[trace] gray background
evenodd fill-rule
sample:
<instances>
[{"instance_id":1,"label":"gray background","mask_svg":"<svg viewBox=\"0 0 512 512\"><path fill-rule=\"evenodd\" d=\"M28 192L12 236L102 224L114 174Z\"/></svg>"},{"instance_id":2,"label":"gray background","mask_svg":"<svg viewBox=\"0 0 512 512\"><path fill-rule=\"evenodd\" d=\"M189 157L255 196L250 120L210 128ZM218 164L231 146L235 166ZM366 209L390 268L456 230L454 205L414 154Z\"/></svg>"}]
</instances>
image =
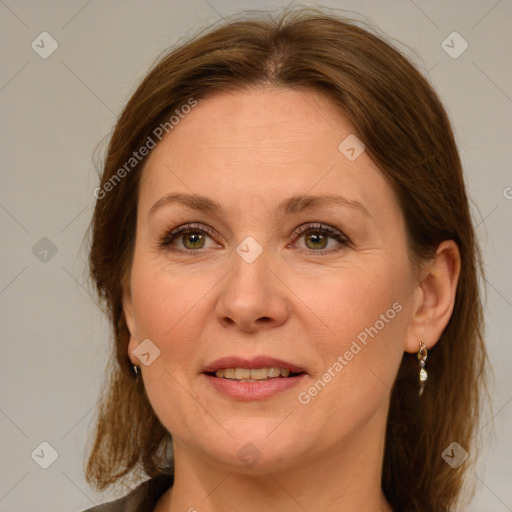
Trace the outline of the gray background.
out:
<instances>
[{"instance_id":1,"label":"gray background","mask_svg":"<svg viewBox=\"0 0 512 512\"><path fill-rule=\"evenodd\" d=\"M44 2L0 0L0 38L3 51L0 72L0 105L2 146L0 204L1 254L0 279L1 347L0 396L0 511L78 511L114 496L111 492L99 495L89 488L83 478L84 448L92 423L108 347L109 327L89 294L85 266L87 245L81 243L90 218L98 179L93 162L93 151L110 131L122 107L161 51L204 26L241 9L270 8L287 2L217 0L101 2L94 0ZM512 307L511 250L512 176L510 172L512 93L511 53L512 2L508 0L457 1L380 0L344 1L323 2L325 6L357 11L376 25L427 74L447 107L453 123L467 174L468 188L486 264L488 296L486 306L487 344L494 369L493 408L484 423L494 418L495 436L490 436L489 423L482 429L486 436L483 459L470 479L477 485L477 495L466 511L512 511L512 385L510 334ZM470 46L456 59L443 50L442 42L456 30ZM50 450L38 446L46 440L59 455L49 469L42 469L30 455L35 450L38 463L50 462ZM47 36L37 37L46 30L58 43L58 49L45 60L30 46L34 40L40 53L52 49ZM462 40L448 40L453 52L461 49Z\"/></svg>"}]
</instances>

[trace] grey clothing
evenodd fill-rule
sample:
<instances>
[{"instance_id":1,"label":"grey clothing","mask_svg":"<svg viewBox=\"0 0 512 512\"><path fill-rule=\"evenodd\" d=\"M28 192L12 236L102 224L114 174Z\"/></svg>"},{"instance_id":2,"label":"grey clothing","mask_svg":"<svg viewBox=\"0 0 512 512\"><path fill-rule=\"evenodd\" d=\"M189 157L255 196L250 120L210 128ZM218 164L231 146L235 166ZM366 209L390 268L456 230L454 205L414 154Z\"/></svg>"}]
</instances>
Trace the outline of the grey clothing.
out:
<instances>
[{"instance_id":1,"label":"grey clothing","mask_svg":"<svg viewBox=\"0 0 512 512\"><path fill-rule=\"evenodd\" d=\"M173 476L167 475L164 475L148 480L140 485L135 489L125 496L116 500L105 503L88 509L82 512L152 512L154 509L159 499L173 484Z\"/></svg>"}]
</instances>

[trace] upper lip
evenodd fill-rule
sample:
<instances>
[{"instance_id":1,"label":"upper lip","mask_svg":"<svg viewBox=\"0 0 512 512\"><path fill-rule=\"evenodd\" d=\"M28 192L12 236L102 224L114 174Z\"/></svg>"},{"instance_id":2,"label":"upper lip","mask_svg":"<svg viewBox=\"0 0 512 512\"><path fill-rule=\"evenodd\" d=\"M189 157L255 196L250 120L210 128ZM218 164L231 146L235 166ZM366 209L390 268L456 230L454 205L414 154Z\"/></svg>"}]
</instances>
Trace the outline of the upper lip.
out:
<instances>
[{"instance_id":1,"label":"upper lip","mask_svg":"<svg viewBox=\"0 0 512 512\"><path fill-rule=\"evenodd\" d=\"M255 369L273 367L277 367L288 370L293 373L301 373L306 371L304 369L296 365L286 361L268 356L260 355L249 359L235 356L224 357L216 360L208 365L203 371L205 373L210 373L215 372L220 369L235 368Z\"/></svg>"}]
</instances>

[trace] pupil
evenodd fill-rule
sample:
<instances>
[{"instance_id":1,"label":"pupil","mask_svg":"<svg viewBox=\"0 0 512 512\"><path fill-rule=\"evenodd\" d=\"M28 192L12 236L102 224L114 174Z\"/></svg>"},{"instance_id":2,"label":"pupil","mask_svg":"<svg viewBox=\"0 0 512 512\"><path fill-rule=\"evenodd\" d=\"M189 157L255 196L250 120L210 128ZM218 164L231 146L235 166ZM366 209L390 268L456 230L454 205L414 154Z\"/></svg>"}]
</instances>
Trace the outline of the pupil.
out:
<instances>
[{"instance_id":1,"label":"pupil","mask_svg":"<svg viewBox=\"0 0 512 512\"><path fill-rule=\"evenodd\" d=\"M306 240L309 241L313 241L313 244L321 243L326 241L326 237L322 234L311 234L306 236ZM325 246L325 243L323 243L321 247L322 248L326 247Z\"/></svg>"},{"instance_id":2,"label":"pupil","mask_svg":"<svg viewBox=\"0 0 512 512\"><path fill-rule=\"evenodd\" d=\"M202 239L203 239L202 235L195 233L197 234L189 234L184 237L185 242L189 241L193 241L189 244L190 243L185 243L186 246L191 245L192 245L192 248L197 248L197 244L203 241Z\"/></svg>"}]
</instances>

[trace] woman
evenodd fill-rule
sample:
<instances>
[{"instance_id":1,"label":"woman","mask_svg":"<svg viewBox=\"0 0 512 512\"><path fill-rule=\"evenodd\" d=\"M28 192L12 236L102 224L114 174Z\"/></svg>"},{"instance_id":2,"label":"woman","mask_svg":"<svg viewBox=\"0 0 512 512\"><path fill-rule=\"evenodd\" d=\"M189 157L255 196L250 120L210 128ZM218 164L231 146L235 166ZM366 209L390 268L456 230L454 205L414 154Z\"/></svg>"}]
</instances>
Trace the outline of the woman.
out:
<instances>
[{"instance_id":1,"label":"woman","mask_svg":"<svg viewBox=\"0 0 512 512\"><path fill-rule=\"evenodd\" d=\"M352 511L449 511L460 502L465 473L475 454L474 439L486 358L482 337L481 305L477 281L481 265L471 222L460 159L447 115L431 86L399 52L355 23L314 10L287 11L276 20L245 18L207 32L161 58L128 102L111 138L92 223L91 274L113 325L115 350L86 472L87 480L100 490L131 476L139 486L124 498L90 510L218 511L223 510Z\"/></svg>"}]
</instances>

